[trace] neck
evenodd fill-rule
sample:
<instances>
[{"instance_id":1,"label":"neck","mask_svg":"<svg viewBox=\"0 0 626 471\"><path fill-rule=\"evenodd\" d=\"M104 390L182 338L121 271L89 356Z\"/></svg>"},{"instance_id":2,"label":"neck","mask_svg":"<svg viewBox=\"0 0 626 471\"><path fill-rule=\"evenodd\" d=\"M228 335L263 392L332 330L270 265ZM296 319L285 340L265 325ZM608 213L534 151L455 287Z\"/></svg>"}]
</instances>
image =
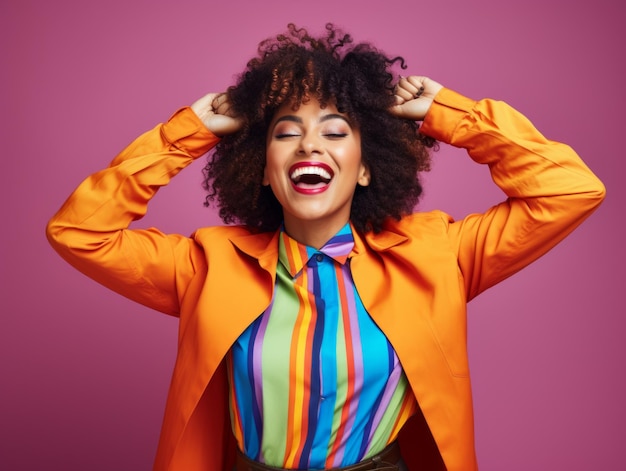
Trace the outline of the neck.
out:
<instances>
[{"instance_id":1,"label":"neck","mask_svg":"<svg viewBox=\"0 0 626 471\"><path fill-rule=\"evenodd\" d=\"M285 219L285 230L290 237L302 244L318 249L324 246L332 237L336 235L339 230L349 221L345 221L334 224L328 224L328 221L292 221Z\"/></svg>"}]
</instances>

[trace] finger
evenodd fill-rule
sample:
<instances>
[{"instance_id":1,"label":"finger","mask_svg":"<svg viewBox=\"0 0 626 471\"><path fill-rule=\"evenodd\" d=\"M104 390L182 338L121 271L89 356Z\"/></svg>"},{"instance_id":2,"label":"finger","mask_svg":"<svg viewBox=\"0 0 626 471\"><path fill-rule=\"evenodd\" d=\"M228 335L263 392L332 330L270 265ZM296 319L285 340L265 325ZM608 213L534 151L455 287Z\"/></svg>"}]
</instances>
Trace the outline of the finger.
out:
<instances>
[{"instance_id":1,"label":"finger","mask_svg":"<svg viewBox=\"0 0 626 471\"><path fill-rule=\"evenodd\" d=\"M409 76L400 80L397 87L396 93L401 96L407 101L412 99L419 98L424 91L423 77L413 76Z\"/></svg>"},{"instance_id":2,"label":"finger","mask_svg":"<svg viewBox=\"0 0 626 471\"><path fill-rule=\"evenodd\" d=\"M396 97L399 97L402 101L403 102L409 101L409 100L413 99L413 93L404 86L400 84L396 87L395 93Z\"/></svg>"},{"instance_id":3,"label":"finger","mask_svg":"<svg viewBox=\"0 0 626 471\"><path fill-rule=\"evenodd\" d=\"M237 115L234 110L231 102L226 99L218 108L215 113L221 115L231 118L233 118L238 121L241 121Z\"/></svg>"},{"instance_id":4,"label":"finger","mask_svg":"<svg viewBox=\"0 0 626 471\"><path fill-rule=\"evenodd\" d=\"M218 93L220 94L216 94L211 103L213 109L216 111L226 102L227 98L225 93Z\"/></svg>"},{"instance_id":5,"label":"finger","mask_svg":"<svg viewBox=\"0 0 626 471\"><path fill-rule=\"evenodd\" d=\"M396 90L396 96L401 98L405 102L418 98L422 95L424 91L423 87L418 88L412 87L411 89L407 88L399 89Z\"/></svg>"},{"instance_id":6,"label":"finger","mask_svg":"<svg viewBox=\"0 0 626 471\"><path fill-rule=\"evenodd\" d=\"M424 88L426 77L422 76L411 76L407 77L407 79L408 84L409 83L416 89Z\"/></svg>"},{"instance_id":7,"label":"finger","mask_svg":"<svg viewBox=\"0 0 626 471\"><path fill-rule=\"evenodd\" d=\"M407 101L405 99L401 97L396 93L394 96L395 98L395 105L399 105L398 106L403 104Z\"/></svg>"},{"instance_id":8,"label":"finger","mask_svg":"<svg viewBox=\"0 0 626 471\"><path fill-rule=\"evenodd\" d=\"M228 116L232 115L232 106L225 94L221 96L215 101L215 105L214 109L217 114L219 114Z\"/></svg>"},{"instance_id":9,"label":"finger","mask_svg":"<svg viewBox=\"0 0 626 471\"><path fill-rule=\"evenodd\" d=\"M215 93L208 93L197 100L191 105L191 109L200 117L202 118L208 114L214 113L213 102L216 95Z\"/></svg>"},{"instance_id":10,"label":"finger","mask_svg":"<svg viewBox=\"0 0 626 471\"><path fill-rule=\"evenodd\" d=\"M406 90L411 91L409 90L412 86L406 77L401 77L396 85L396 90Z\"/></svg>"},{"instance_id":11,"label":"finger","mask_svg":"<svg viewBox=\"0 0 626 471\"><path fill-rule=\"evenodd\" d=\"M430 98L434 97L439 91L443 86L437 82L425 76L411 76L406 79L411 85L417 89L416 94L421 90L420 95L424 94Z\"/></svg>"}]
</instances>

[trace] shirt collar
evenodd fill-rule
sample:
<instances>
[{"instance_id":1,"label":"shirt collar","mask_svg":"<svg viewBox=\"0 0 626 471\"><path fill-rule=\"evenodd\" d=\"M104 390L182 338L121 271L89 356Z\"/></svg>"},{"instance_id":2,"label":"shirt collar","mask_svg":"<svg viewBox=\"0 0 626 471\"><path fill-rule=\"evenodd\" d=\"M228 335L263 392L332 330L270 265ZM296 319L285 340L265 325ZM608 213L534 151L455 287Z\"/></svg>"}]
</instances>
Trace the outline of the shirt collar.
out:
<instances>
[{"instance_id":1,"label":"shirt collar","mask_svg":"<svg viewBox=\"0 0 626 471\"><path fill-rule=\"evenodd\" d=\"M282 228L279 239L279 261L288 271L294 279L299 274L310 259L320 252L342 265L346 263L354 247L354 237L352 231L351 225L348 223L337 232L322 248L318 249L302 244L291 238Z\"/></svg>"}]
</instances>

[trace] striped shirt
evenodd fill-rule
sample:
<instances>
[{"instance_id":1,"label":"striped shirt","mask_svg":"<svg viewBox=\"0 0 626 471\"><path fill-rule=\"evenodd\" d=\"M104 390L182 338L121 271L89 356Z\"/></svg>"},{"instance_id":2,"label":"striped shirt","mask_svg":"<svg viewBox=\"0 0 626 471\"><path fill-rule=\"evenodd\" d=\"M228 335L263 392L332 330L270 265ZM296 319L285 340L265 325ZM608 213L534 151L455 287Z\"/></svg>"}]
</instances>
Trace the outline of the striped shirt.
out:
<instances>
[{"instance_id":1,"label":"striped shirt","mask_svg":"<svg viewBox=\"0 0 626 471\"><path fill-rule=\"evenodd\" d=\"M272 303L260 317L244 331L234 345L228 359L231 423L239 448L250 458L273 466L291 469L320 469L352 465L379 452L395 439L402 426L417 409L416 402L393 348L365 310L352 280L349 259L354 243L351 227L348 223L320 250L300 244L282 231L280 235L276 285Z\"/></svg>"}]
</instances>

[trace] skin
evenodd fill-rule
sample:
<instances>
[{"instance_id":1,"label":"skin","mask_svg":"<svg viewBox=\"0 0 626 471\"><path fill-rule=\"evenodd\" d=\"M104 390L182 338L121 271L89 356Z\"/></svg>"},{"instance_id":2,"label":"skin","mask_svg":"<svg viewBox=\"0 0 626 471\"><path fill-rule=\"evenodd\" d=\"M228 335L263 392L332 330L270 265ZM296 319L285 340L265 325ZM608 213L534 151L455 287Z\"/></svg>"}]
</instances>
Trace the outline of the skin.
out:
<instances>
[{"instance_id":1,"label":"skin","mask_svg":"<svg viewBox=\"0 0 626 471\"><path fill-rule=\"evenodd\" d=\"M268 129L266 149L266 164L263 183L270 186L283 209L285 229L289 235L299 242L319 249L342 227L349 221L351 203L357 185L368 185L370 181L370 171L362 164L359 130L355 128L345 115L339 114L333 104L321 109L318 100L311 100L294 111L289 103L282 106L276 113ZM425 117L442 85L426 77L420 76L402 77L396 86L396 104L389 109L390 113L400 118L422 121ZM195 102L191 107L207 128L218 137L237 132L243 123L232 111L224 93L209 93ZM318 169L333 175L328 184L317 181L314 185L294 184L292 173L297 166Z\"/></svg>"}]
</instances>

